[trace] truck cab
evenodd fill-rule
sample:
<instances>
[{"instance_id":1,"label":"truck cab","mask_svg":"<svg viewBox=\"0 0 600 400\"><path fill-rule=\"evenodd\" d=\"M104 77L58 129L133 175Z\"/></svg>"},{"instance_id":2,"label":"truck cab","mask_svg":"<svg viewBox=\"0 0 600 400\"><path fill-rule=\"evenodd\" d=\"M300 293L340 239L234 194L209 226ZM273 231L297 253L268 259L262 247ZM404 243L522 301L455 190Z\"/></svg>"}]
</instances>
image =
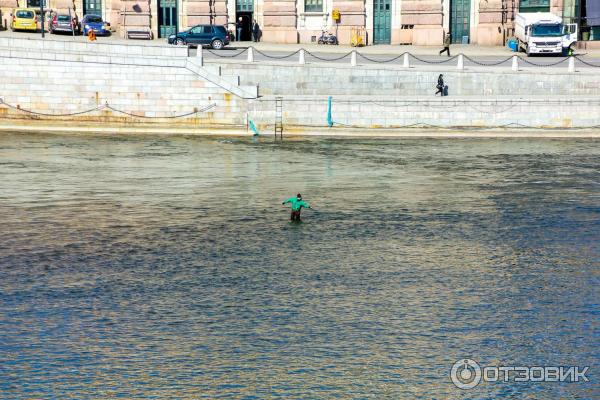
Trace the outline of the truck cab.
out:
<instances>
[{"instance_id":1,"label":"truck cab","mask_svg":"<svg viewBox=\"0 0 600 400\"><path fill-rule=\"evenodd\" d=\"M577 24L573 24L563 25L561 18L550 13L518 13L515 19L515 35L518 41L519 49L525 51L528 56L534 54L567 54L572 52L573 46L577 39Z\"/></svg>"}]
</instances>

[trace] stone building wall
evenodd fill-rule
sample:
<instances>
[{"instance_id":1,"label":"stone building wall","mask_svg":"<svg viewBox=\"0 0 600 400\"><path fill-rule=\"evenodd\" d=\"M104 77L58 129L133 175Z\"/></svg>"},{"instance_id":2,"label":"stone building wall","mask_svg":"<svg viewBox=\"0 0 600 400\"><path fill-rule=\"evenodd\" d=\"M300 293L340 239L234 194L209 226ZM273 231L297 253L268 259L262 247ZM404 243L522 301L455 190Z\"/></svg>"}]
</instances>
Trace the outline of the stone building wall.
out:
<instances>
[{"instance_id":1,"label":"stone building wall","mask_svg":"<svg viewBox=\"0 0 600 400\"><path fill-rule=\"evenodd\" d=\"M297 15L296 0L264 0L263 5L262 21L263 41L283 43L297 43L298 39L297 26L296 28Z\"/></svg>"},{"instance_id":2,"label":"stone building wall","mask_svg":"<svg viewBox=\"0 0 600 400\"><path fill-rule=\"evenodd\" d=\"M403 25L408 25L413 27L412 38L412 44L419 45L438 45L442 43L444 33L442 24L443 20L443 5L442 1L423 0L406 0L402 2L402 15L401 20Z\"/></svg>"},{"instance_id":3,"label":"stone building wall","mask_svg":"<svg viewBox=\"0 0 600 400\"><path fill-rule=\"evenodd\" d=\"M323 0L323 11L304 11L304 0L254 0L253 18L260 23L263 34L262 41L284 43L310 43L319 37L322 27L337 35L341 44L349 44L354 26L363 29L368 44L372 44L374 35L374 0ZM444 33L450 29L450 13L452 0L391 0L391 44L438 45L442 43ZM518 11L519 0L471 0L470 43L484 45L503 45L513 32L514 13ZM111 23L113 32L123 38L127 29L137 30L148 29L158 38L159 28L159 0L102 0L102 16ZM236 17L236 0L175 0L177 7L178 29L183 30L198 24L211 24L226 25L231 30ZM83 0L46 0L49 8L55 11L65 12L69 9L81 19L83 15ZM3 13L3 19L10 23L10 11L18 5L25 6L28 0L0 0L0 8ZM550 0L550 11L562 17L564 0ZM337 26L331 15L334 9L340 10L341 18Z\"/></svg>"},{"instance_id":4,"label":"stone building wall","mask_svg":"<svg viewBox=\"0 0 600 400\"><path fill-rule=\"evenodd\" d=\"M338 40L342 43L349 43L351 40L352 28L357 26L362 27L366 26L366 14L365 3L361 0L333 0L333 9L339 9L341 17L338 28Z\"/></svg>"}]
</instances>

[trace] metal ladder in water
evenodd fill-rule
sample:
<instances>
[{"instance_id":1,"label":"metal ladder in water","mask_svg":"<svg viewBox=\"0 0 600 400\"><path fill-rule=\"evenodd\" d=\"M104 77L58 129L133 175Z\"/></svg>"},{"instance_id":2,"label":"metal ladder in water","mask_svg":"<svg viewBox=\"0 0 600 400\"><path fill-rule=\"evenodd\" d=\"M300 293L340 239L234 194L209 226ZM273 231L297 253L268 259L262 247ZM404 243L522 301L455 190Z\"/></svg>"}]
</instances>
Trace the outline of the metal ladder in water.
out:
<instances>
[{"instance_id":1,"label":"metal ladder in water","mask_svg":"<svg viewBox=\"0 0 600 400\"><path fill-rule=\"evenodd\" d=\"M275 98L275 121L274 132L275 140L277 140L278 134L281 141L283 138L283 128L282 117L283 101L283 97L279 96Z\"/></svg>"}]
</instances>

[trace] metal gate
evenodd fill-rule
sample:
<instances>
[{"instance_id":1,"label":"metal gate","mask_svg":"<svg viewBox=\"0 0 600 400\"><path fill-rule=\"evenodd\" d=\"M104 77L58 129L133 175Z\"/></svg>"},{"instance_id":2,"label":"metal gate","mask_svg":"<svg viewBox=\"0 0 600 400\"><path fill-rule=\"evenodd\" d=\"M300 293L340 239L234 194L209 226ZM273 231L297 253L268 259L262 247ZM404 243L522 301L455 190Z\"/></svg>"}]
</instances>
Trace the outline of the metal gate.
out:
<instances>
[{"instance_id":1,"label":"metal gate","mask_svg":"<svg viewBox=\"0 0 600 400\"><path fill-rule=\"evenodd\" d=\"M176 0L159 0L158 15L158 28L159 37L162 38L166 37L177 32L177 7Z\"/></svg>"},{"instance_id":2,"label":"metal gate","mask_svg":"<svg viewBox=\"0 0 600 400\"><path fill-rule=\"evenodd\" d=\"M90 14L95 15L102 16L102 0L84 0L83 5L83 14L86 15Z\"/></svg>"},{"instance_id":3,"label":"metal gate","mask_svg":"<svg viewBox=\"0 0 600 400\"><path fill-rule=\"evenodd\" d=\"M391 0L374 0L374 37L373 44L389 44L391 41Z\"/></svg>"},{"instance_id":4,"label":"metal gate","mask_svg":"<svg viewBox=\"0 0 600 400\"><path fill-rule=\"evenodd\" d=\"M470 8L471 0L451 0L451 6L450 17L451 21L450 32L452 36L452 43L462 43L466 40L465 44L469 43L470 29Z\"/></svg>"}]
</instances>

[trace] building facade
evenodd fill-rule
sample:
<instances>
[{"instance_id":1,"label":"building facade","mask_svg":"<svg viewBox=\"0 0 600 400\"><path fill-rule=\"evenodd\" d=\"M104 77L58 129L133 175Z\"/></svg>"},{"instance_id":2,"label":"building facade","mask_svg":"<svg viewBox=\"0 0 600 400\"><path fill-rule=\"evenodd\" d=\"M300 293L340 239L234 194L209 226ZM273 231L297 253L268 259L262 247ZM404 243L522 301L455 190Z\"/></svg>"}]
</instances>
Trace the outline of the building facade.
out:
<instances>
[{"instance_id":1,"label":"building facade","mask_svg":"<svg viewBox=\"0 0 600 400\"><path fill-rule=\"evenodd\" d=\"M155 37L164 37L197 24L213 24L226 25L231 32L236 32L235 21L241 18L243 23L242 40L250 40L251 21L256 20L261 27L262 41L285 43L314 43L324 29L336 34L342 44L350 43L353 33L358 33L366 44L393 44L438 45L442 43L444 34L450 32L454 43L474 43L482 45L503 45L512 34L514 15L520 10L524 12L549 11L565 18L565 22L579 22L582 40L600 40L600 15L594 15L596 9L600 14L600 0L140 0L0 0L0 5L5 19L11 9L17 5L22 6L39 7L40 1L45 1L46 8L59 12L71 12L80 18L85 14L99 14L111 23L112 29L117 35L124 36L128 30L150 30ZM334 21L332 15L334 10L339 11L340 19Z\"/></svg>"}]
</instances>

